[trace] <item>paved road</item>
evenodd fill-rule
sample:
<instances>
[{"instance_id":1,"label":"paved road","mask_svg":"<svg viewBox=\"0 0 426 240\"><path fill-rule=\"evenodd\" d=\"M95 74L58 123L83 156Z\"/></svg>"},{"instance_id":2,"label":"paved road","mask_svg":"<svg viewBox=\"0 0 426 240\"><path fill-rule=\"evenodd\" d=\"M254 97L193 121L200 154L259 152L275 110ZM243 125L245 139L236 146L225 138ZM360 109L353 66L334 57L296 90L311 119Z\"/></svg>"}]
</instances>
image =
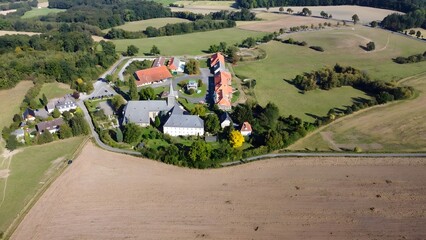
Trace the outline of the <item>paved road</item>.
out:
<instances>
[{"instance_id":1,"label":"paved road","mask_svg":"<svg viewBox=\"0 0 426 240\"><path fill-rule=\"evenodd\" d=\"M107 75L112 75L117 69L120 64L124 61L128 59L129 59L129 57L125 57L121 56L119 60L110 67L105 73L100 76L100 78L101 78L105 79Z\"/></svg>"}]
</instances>

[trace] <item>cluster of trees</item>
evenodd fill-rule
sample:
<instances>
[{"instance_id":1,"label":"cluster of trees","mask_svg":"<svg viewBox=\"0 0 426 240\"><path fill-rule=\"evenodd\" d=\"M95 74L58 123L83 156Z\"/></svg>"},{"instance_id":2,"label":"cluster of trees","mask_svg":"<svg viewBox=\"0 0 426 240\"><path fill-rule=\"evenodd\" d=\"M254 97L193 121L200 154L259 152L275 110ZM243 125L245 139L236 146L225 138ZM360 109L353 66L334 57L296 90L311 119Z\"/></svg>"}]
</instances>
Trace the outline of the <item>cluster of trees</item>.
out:
<instances>
[{"instance_id":1,"label":"cluster of trees","mask_svg":"<svg viewBox=\"0 0 426 240\"><path fill-rule=\"evenodd\" d=\"M426 61L426 51L422 54L418 54L412 55L408 57L398 57L392 60L395 60L393 61L399 64L415 63L419 62Z\"/></svg>"},{"instance_id":2,"label":"cluster of trees","mask_svg":"<svg viewBox=\"0 0 426 240\"><path fill-rule=\"evenodd\" d=\"M295 45L302 46L306 46L308 45L305 41L299 42L301 41L296 41L292 38L288 38L290 39L282 40L283 43Z\"/></svg>"},{"instance_id":3,"label":"cluster of trees","mask_svg":"<svg viewBox=\"0 0 426 240\"><path fill-rule=\"evenodd\" d=\"M421 27L425 29L426 29L426 8L421 8L416 10L415 10L403 15L395 13L391 14L384 18L380 24L383 27L390 30L395 31L402 31L406 29L413 28Z\"/></svg>"},{"instance_id":4,"label":"cluster of trees","mask_svg":"<svg viewBox=\"0 0 426 240\"><path fill-rule=\"evenodd\" d=\"M235 21L229 20L223 21L219 21L203 19L204 20L197 20L192 22L186 23L182 23L168 24L165 26L157 28L150 26L146 28L146 30L138 32L132 32L119 29L112 28L104 37L108 39L131 39L149 37L169 36L197 32L236 27Z\"/></svg>"},{"instance_id":5,"label":"cluster of trees","mask_svg":"<svg viewBox=\"0 0 426 240\"><path fill-rule=\"evenodd\" d=\"M336 87L347 86L351 86L367 93L374 97L380 105L381 104L390 101L409 98L414 95L414 90L412 87L404 86L400 86L389 83L383 81L371 80L367 74L360 71L360 70L350 67L344 67L337 64L332 68L326 68L309 73L305 73L302 75L298 75L293 81L294 85L303 91L310 91L319 88L325 90L329 90Z\"/></svg>"},{"instance_id":6,"label":"cluster of trees","mask_svg":"<svg viewBox=\"0 0 426 240\"><path fill-rule=\"evenodd\" d=\"M190 75L195 75L200 73L199 61L198 63L198 61L194 59L190 59L186 64L184 69L185 73L189 74Z\"/></svg>"},{"instance_id":7,"label":"cluster of trees","mask_svg":"<svg viewBox=\"0 0 426 240\"><path fill-rule=\"evenodd\" d=\"M0 37L0 52L2 55L2 60L0 63L0 89L9 88L13 87L20 81L26 79L49 81L57 81L69 84L74 88L84 91L90 90L90 81L98 76L101 71L111 65L117 58L114 43L102 41L99 43L95 43L88 34L77 32L67 32L65 33L52 33L32 36L14 35L4 36ZM96 51L98 44L102 46L102 51Z\"/></svg>"},{"instance_id":8,"label":"cluster of trees","mask_svg":"<svg viewBox=\"0 0 426 240\"><path fill-rule=\"evenodd\" d=\"M423 0L271 0L267 1L261 0L237 0L237 3L240 8L248 8L267 7L290 6L318 6L341 5L356 5L365 6L395 10L405 12L413 11L419 7L424 7L426 4Z\"/></svg>"},{"instance_id":9,"label":"cluster of trees","mask_svg":"<svg viewBox=\"0 0 426 240\"><path fill-rule=\"evenodd\" d=\"M31 10L31 7L37 7L38 3L38 1L37 0L33 0L31 1L5 1L4 2L8 2L8 4L1 4L0 7L0 11L15 9L21 9L23 8ZM1 2L3 2L3 1L0 1Z\"/></svg>"}]
</instances>

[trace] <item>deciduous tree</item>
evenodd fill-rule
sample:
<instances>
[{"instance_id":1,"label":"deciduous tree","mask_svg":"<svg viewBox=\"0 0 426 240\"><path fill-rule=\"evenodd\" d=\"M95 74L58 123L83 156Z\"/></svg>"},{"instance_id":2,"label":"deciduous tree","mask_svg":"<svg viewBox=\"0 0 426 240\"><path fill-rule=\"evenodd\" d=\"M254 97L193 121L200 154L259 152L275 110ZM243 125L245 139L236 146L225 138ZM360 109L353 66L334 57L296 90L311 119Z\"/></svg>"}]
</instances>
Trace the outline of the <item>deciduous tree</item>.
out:
<instances>
[{"instance_id":1,"label":"deciduous tree","mask_svg":"<svg viewBox=\"0 0 426 240\"><path fill-rule=\"evenodd\" d=\"M231 146L235 148L238 148L242 146L244 142L244 138L241 133L241 132L237 130L232 130L230 134L229 139Z\"/></svg>"}]
</instances>

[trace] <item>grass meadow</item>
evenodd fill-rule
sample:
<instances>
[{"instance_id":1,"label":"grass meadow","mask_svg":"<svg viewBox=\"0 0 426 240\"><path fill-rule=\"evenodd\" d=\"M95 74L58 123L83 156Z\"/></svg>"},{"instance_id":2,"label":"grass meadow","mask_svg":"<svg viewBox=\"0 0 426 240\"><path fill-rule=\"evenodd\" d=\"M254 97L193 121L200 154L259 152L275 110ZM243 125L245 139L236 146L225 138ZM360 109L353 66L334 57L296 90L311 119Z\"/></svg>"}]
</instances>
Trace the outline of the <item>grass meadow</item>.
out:
<instances>
[{"instance_id":1,"label":"grass meadow","mask_svg":"<svg viewBox=\"0 0 426 240\"><path fill-rule=\"evenodd\" d=\"M421 42L381 30L362 27L356 27L355 31L350 28L337 30L297 33L284 36L283 39L292 38L299 41L306 41L309 46L315 45L324 47L325 52L317 52L307 47L285 44L275 41L259 46L267 52L266 59L250 62L240 62L234 69L237 75L247 78L253 78L257 80L255 91L256 97L260 104L264 105L271 101L278 105L282 114L298 116L305 120L314 120L308 114L323 116L327 114L329 109L335 107L343 107L351 104L353 99L359 97L368 97L362 92L349 87L338 88L329 91L317 90L301 94L296 87L284 80L292 80L296 75L336 64L353 66L369 73L372 78L387 81L393 81L426 71L426 62L413 64L400 65L393 62L391 58L424 52L426 44ZM358 46L367 43L370 39L376 42L376 51L367 53Z\"/></svg>"},{"instance_id":2,"label":"grass meadow","mask_svg":"<svg viewBox=\"0 0 426 240\"><path fill-rule=\"evenodd\" d=\"M164 26L167 24L181 23L186 22L190 22L189 20L177 18L157 18L155 19L151 19L138 21L128 22L123 25L118 26L113 28L115 28L122 29L126 31L130 31L134 32L139 31L143 31L149 26L157 28ZM104 29L103 32L107 33L110 29Z\"/></svg>"},{"instance_id":3,"label":"grass meadow","mask_svg":"<svg viewBox=\"0 0 426 240\"><path fill-rule=\"evenodd\" d=\"M66 10L62 9L58 9L44 8L34 8L26 13L20 18L25 19L37 17L44 16L49 14L54 13L64 12Z\"/></svg>"},{"instance_id":4,"label":"grass meadow","mask_svg":"<svg viewBox=\"0 0 426 240\"><path fill-rule=\"evenodd\" d=\"M35 195L40 188L65 164L64 161L72 155L83 141L83 137L74 137L69 139L38 146L33 146L24 148L11 157L10 168L10 174L7 179L7 184L5 187L5 179L0 179L1 186L0 197L0 201L4 195L4 200L0 207L0 231L4 232L25 206Z\"/></svg>"},{"instance_id":5,"label":"grass meadow","mask_svg":"<svg viewBox=\"0 0 426 240\"><path fill-rule=\"evenodd\" d=\"M13 115L19 112L19 107L25 95L28 90L34 84L30 81L21 81L17 86L11 89L4 90L0 90L0 108L2 109L2 113L0 115L0 129L3 129L3 127L8 126L12 121ZM0 153L2 152L0 148Z\"/></svg>"},{"instance_id":6,"label":"grass meadow","mask_svg":"<svg viewBox=\"0 0 426 240\"><path fill-rule=\"evenodd\" d=\"M316 149L326 151L330 151L330 139L325 139L321 136L325 133L332 137L331 141L341 148L348 149L353 149L356 145L365 151L407 152L414 151L426 151L426 124L423 117L426 116L426 80L426 74L423 74L418 77L414 77L404 82L405 85L413 86L419 91L419 95L414 99L406 100L393 103L368 109L344 118L333 123L321 130L314 133L313 134L289 147L290 150L303 150L308 149L312 150Z\"/></svg>"},{"instance_id":7,"label":"grass meadow","mask_svg":"<svg viewBox=\"0 0 426 240\"><path fill-rule=\"evenodd\" d=\"M243 30L235 28L231 28L229 29L224 29L212 31L187 34L181 35L151 38L137 39L126 39L114 40L112 41L116 46L117 51L126 51L128 46L132 44L139 48L139 54L148 53L154 44L160 49L162 55L170 56L173 55L198 55L202 54L213 44L219 44L219 42L226 42L230 45L237 43L248 37L256 37L265 35L265 33Z\"/></svg>"},{"instance_id":8,"label":"grass meadow","mask_svg":"<svg viewBox=\"0 0 426 240\"><path fill-rule=\"evenodd\" d=\"M52 82L54 83L47 83L43 84L42 88L38 96L38 98L42 98L42 95L45 94L48 99L63 97L65 95L73 92L69 85L57 82Z\"/></svg>"}]
</instances>

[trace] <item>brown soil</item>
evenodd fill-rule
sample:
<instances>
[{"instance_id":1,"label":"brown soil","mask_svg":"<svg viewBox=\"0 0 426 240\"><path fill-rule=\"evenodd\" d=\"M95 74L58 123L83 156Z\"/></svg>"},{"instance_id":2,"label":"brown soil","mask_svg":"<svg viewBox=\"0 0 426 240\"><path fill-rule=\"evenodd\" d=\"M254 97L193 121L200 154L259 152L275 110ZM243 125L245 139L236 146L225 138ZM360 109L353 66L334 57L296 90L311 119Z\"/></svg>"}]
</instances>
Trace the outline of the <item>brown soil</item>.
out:
<instances>
[{"instance_id":1,"label":"brown soil","mask_svg":"<svg viewBox=\"0 0 426 240\"><path fill-rule=\"evenodd\" d=\"M92 144L87 144L77 159L52 185L30 211L11 238L14 239L235 239L426 239L426 233L426 159L295 158L266 160L230 168L207 170L194 170L176 167L149 160L112 153L97 148Z\"/></svg>"}]
</instances>

